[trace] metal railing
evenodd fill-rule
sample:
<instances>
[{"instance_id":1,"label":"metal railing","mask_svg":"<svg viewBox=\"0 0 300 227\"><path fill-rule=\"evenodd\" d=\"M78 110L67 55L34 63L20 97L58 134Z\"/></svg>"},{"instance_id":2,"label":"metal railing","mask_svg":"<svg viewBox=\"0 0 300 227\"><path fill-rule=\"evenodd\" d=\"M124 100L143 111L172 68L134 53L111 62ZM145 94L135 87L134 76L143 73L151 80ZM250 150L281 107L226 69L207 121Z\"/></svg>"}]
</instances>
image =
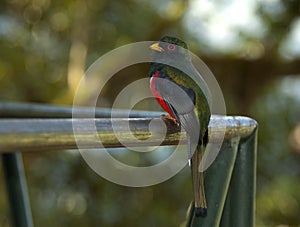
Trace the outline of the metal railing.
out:
<instances>
[{"instance_id":1,"label":"metal railing","mask_svg":"<svg viewBox=\"0 0 300 227\"><path fill-rule=\"evenodd\" d=\"M28 227L33 225L21 156L21 152L32 151L39 151L65 149L77 149L76 142L73 131L72 122L77 121L84 121L91 108L76 108L76 116L82 119L72 119L72 108L46 105L14 103L0 103L0 147L10 206L13 225ZM192 206L188 211L187 226L254 226L255 213L256 161L257 133L257 123L248 117L228 116L224 117L212 116L209 128L220 129L226 127L225 139L218 157L206 172L205 176L207 199L209 210L207 218L194 218ZM140 146L135 140L130 141L131 137L125 137L132 132L126 132L126 125L130 124L134 130L135 137L142 140L150 137L148 126L151 120L152 127L151 138L160 138L163 125L159 117L161 112L131 111L130 118L123 118L127 112L120 110L114 110L114 119L110 119L111 115L111 109L95 109L95 119L97 133L105 147L122 147L113 130L122 130L122 135L131 146ZM186 137L181 135L180 128L172 124L167 124L167 135L161 145L168 145L177 144L181 136ZM84 141L86 148L97 148L98 144L94 142L93 135L87 132L80 134L80 140ZM210 138L218 138L218 130L210 130ZM150 139L149 146L156 143L155 139ZM114 120L114 128L111 127Z\"/></svg>"}]
</instances>

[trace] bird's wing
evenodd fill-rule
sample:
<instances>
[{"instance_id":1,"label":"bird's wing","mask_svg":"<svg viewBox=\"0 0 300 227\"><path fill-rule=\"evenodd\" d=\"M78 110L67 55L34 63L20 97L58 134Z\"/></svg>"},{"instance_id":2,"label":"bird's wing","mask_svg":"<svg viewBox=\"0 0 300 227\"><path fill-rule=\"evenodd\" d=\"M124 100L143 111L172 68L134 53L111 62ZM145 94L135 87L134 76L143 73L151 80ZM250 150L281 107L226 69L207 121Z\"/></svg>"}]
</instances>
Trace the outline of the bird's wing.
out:
<instances>
[{"instance_id":1,"label":"bird's wing","mask_svg":"<svg viewBox=\"0 0 300 227\"><path fill-rule=\"evenodd\" d=\"M191 89L177 84L173 82L162 72L160 76L156 81L155 86L156 91L160 94L170 108L176 118L180 123L187 133L191 140L192 145L195 146L197 145L199 140L200 128L199 122L194 110L195 108L195 103L196 97L195 92ZM189 153L189 158L191 158L192 154Z\"/></svg>"}]
</instances>

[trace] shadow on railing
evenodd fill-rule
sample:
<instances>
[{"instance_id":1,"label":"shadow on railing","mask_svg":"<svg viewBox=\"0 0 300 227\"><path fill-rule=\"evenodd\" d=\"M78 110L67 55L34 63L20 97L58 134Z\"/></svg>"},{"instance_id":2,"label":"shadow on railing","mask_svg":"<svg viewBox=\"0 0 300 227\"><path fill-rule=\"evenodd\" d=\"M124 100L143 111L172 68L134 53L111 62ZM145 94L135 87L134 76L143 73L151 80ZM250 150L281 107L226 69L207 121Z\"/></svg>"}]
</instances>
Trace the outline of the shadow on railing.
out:
<instances>
[{"instance_id":1,"label":"shadow on railing","mask_svg":"<svg viewBox=\"0 0 300 227\"><path fill-rule=\"evenodd\" d=\"M21 153L28 151L39 151L63 149L77 149L72 125L73 121L84 121L91 108L75 108L77 119L72 119L72 108L55 106L17 103L0 103L0 148L11 211L12 219L14 226L33 226L25 178L22 164ZM205 176L207 199L209 210L207 218L194 218L192 207L188 210L187 226L254 226L256 167L257 123L248 117L213 116L210 123L209 128L226 128L225 139L220 152L216 160L206 172ZM159 138L163 126L159 117L161 112L131 111L130 118L123 118L127 112L120 110L114 110L114 119L110 119L111 115L111 109L95 109L95 119L97 133L105 147L122 147L113 130L122 130L122 135L131 146L141 146L134 140L130 141L130 132L125 131L129 121L130 125L135 129L134 133L137 139L143 140L150 137L148 127L151 120L152 126L149 146L158 142L151 138ZM173 124L169 124L166 137L161 145L170 145L177 144L181 136L180 129ZM84 141L86 148L97 148L99 144L94 142L92 133L85 132L80 135L80 140ZM209 134L212 139L218 136ZM114 120L114 128L111 127Z\"/></svg>"}]
</instances>

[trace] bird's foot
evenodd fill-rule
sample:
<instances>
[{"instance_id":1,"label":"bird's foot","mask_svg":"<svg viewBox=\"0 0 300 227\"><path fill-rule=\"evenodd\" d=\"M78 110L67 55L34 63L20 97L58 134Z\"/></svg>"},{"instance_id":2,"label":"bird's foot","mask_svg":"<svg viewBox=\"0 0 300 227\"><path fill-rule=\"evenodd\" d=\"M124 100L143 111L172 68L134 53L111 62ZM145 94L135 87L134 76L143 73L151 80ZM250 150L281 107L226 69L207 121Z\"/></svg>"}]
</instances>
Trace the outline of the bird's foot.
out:
<instances>
[{"instance_id":1,"label":"bird's foot","mask_svg":"<svg viewBox=\"0 0 300 227\"><path fill-rule=\"evenodd\" d=\"M162 120L166 122L166 121L170 121L174 123L175 125L179 125L179 122L174 118L169 115L163 114L162 113L161 118Z\"/></svg>"}]
</instances>

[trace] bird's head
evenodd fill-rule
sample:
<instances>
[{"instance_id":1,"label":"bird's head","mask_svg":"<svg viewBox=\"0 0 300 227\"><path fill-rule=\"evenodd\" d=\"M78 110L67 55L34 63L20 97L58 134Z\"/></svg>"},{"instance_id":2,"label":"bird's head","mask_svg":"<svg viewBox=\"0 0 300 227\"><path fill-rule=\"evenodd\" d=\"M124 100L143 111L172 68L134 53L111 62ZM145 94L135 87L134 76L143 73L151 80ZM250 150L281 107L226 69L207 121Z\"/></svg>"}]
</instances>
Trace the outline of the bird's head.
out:
<instances>
[{"instance_id":1,"label":"bird's head","mask_svg":"<svg viewBox=\"0 0 300 227\"><path fill-rule=\"evenodd\" d=\"M169 36L164 36L164 37L160 39L160 41L153 44L149 47L154 51L154 57L157 59L162 58L172 60L178 60L180 61L185 60L190 61L190 56L187 45L185 42L175 37Z\"/></svg>"}]
</instances>

